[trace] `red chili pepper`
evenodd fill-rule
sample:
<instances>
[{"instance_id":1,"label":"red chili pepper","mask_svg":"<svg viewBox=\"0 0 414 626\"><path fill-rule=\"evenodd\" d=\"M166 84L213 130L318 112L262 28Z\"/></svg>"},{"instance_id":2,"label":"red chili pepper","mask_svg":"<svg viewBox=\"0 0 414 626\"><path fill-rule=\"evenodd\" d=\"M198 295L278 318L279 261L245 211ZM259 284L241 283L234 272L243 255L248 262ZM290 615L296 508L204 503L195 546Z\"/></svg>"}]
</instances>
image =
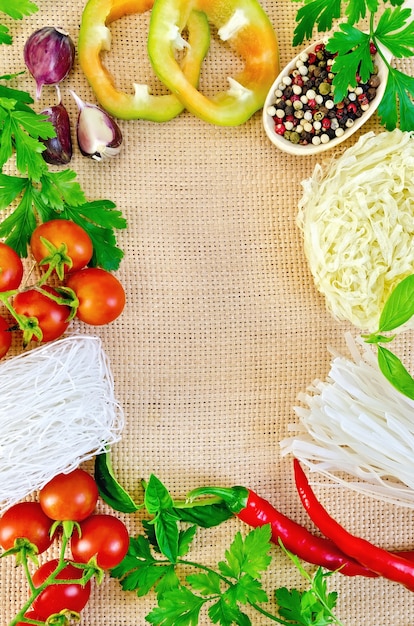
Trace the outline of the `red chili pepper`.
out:
<instances>
[{"instance_id":1,"label":"red chili pepper","mask_svg":"<svg viewBox=\"0 0 414 626\"><path fill-rule=\"evenodd\" d=\"M241 520L254 527L270 524L272 532L272 541L277 544L281 541L285 548L306 562L321 566L332 571L339 570L343 574L349 576L361 575L367 577L375 577L376 574L356 561L350 558L329 539L312 534L308 529L281 513L268 502L250 490L246 505L247 506L235 515Z\"/></svg>"},{"instance_id":2,"label":"red chili pepper","mask_svg":"<svg viewBox=\"0 0 414 626\"><path fill-rule=\"evenodd\" d=\"M294 458L294 469L296 486L302 502L312 521L316 524L323 534L329 538L347 554L354 559L380 576L401 584L414 592L414 563L408 559L383 549L366 540L353 535L346 530L333 518L329 514L316 497L298 460Z\"/></svg>"},{"instance_id":3,"label":"red chili pepper","mask_svg":"<svg viewBox=\"0 0 414 626\"><path fill-rule=\"evenodd\" d=\"M279 544L280 540L285 548L303 560L332 571L338 570L343 574L349 576L361 575L367 577L377 577L375 573L348 556L336 546L334 542L326 538L314 535L303 526L278 511L266 500L259 496L254 492L244 487L237 486L232 488L206 487L196 489L189 494L188 498L192 499L208 494L220 497L237 517L252 527L257 527L270 524L272 532L272 542Z\"/></svg>"}]
</instances>

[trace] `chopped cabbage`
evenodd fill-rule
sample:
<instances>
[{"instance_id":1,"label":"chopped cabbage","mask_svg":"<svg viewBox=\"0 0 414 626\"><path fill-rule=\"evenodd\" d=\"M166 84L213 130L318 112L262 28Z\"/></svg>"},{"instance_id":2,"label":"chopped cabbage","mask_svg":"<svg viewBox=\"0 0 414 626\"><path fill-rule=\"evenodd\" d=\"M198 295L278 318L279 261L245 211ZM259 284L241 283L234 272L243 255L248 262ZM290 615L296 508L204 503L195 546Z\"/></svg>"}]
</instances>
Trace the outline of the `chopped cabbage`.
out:
<instances>
[{"instance_id":1,"label":"chopped cabbage","mask_svg":"<svg viewBox=\"0 0 414 626\"><path fill-rule=\"evenodd\" d=\"M384 302L398 282L414 271L414 134L396 129L375 135L372 131L361 136L357 143L331 162L325 170L318 163L310 179L302 182L304 192L299 204L298 224L303 233L305 253L318 290L325 296L327 305L337 319L350 321L358 328L373 332L377 330L379 318Z\"/></svg>"}]
</instances>

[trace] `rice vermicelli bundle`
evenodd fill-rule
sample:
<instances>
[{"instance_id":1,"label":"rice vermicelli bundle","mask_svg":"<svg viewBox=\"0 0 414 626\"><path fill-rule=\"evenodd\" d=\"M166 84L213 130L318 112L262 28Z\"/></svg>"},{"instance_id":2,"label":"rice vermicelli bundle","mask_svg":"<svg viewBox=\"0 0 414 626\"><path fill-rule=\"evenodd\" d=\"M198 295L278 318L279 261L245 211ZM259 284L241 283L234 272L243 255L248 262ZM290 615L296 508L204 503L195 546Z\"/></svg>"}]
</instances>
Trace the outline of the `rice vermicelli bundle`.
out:
<instances>
[{"instance_id":1,"label":"rice vermicelli bundle","mask_svg":"<svg viewBox=\"0 0 414 626\"><path fill-rule=\"evenodd\" d=\"M114 395L114 384L109 362L98 337L75 334L27 351L0 363L0 512L42 486L58 473L71 471L84 461L104 451L106 447L118 441L123 427L123 412Z\"/></svg>"}]
</instances>

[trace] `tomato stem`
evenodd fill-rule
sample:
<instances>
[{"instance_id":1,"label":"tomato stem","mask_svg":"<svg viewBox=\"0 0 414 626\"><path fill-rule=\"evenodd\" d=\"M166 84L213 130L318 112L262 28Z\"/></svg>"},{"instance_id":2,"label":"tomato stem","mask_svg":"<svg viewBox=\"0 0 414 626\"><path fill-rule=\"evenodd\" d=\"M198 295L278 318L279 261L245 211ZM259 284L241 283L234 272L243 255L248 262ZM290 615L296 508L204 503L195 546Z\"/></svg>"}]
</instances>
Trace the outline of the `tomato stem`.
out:
<instances>
[{"instance_id":1,"label":"tomato stem","mask_svg":"<svg viewBox=\"0 0 414 626\"><path fill-rule=\"evenodd\" d=\"M39 262L39 266L47 265L47 268L41 279L39 280L38 285L44 285L55 270L59 279L63 281L66 266L70 269L72 268L73 264L72 258L68 254L68 246L64 243L58 248L45 238L41 236L40 240L47 249L49 254Z\"/></svg>"},{"instance_id":2,"label":"tomato stem","mask_svg":"<svg viewBox=\"0 0 414 626\"><path fill-rule=\"evenodd\" d=\"M13 290L0 293L0 302L2 302L12 316L16 321L19 329L23 332L23 345L25 348L34 336L41 342L43 334L36 317L29 317L25 315L18 314L10 301L12 297L20 292L17 290Z\"/></svg>"},{"instance_id":3,"label":"tomato stem","mask_svg":"<svg viewBox=\"0 0 414 626\"><path fill-rule=\"evenodd\" d=\"M26 548L25 550L24 546L22 550L21 561L30 589L32 593L34 592L36 588L34 584L28 564L28 560Z\"/></svg>"},{"instance_id":4,"label":"tomato stem","mask_svg":"<svg viewBox=\"0 0 414 626\"><path fill-rule=\"evenodd\" d=\"M31 607L35 600L46 587L55 582L55 577L65 566L64 556L68 540L63 533L62 542L62 547L60 552L60 556L58 564L56 568L40 586L36 587L33 582L28 566L26 553L23 554L22 562L27 580L31 591L31 594L29 598L17 614L10 623L9 626L14 626L23 620L25 614ZM64 580L65 584L68 581ZM42 621L37 623L42 624Z\"/></svg>"}]
</instances>

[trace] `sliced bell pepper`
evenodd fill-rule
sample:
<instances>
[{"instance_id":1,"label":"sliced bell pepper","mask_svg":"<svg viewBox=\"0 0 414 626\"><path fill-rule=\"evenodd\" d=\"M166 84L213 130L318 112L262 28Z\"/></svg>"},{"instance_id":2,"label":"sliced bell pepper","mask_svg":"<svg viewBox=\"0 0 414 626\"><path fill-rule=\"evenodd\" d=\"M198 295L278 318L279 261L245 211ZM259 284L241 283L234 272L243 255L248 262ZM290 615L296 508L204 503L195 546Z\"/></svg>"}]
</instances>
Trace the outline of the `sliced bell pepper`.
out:
<instances>
[{"instance_id":1,"label":"sliced bell pepper","mask_svg":"<svg viewBox=\"0 0 414 626\"><path fill-rule=\"evenodd\" d=\"M126 15L144 13L151 10L154 0L89 0L83 10L78 42L78 56L81 67L100 104L108 112L119 119L143 119L159 122L169 121L184 110L184 104L173 94L159 95L150 95L148 85L134 84L134 93L129 94L116 89L115 80L103 63L100 53L111 50L111 32L108 26L112 22ZM201 11L188 14L188 41L178 36L171 44L172 49L186 49L180 66L183 74L191 85L198 85L201 65L210 45L210 30L206 16Z\"/></svg>"},{"instance_id":2,"label":"sliced bell pepper","mask_svg":"<svg viewBox=\"0 0 414 626\"><path fill-rule=\"evenodd\" d=\"M267 94L279 71L279 52L277 38L269 18L257 0L155 0L151 15L148 42L148 50L151 62L155 72L164 84L179 97L188 110L200 118L211 123L224 126L238 125L244 122L263 106ZM185 24L194 10L203 12L211 23L218 29L218 36L232 48L245 62L243 69L235 78L228 78L230 85L228 91L219 92L210 98L203 95L187 78L174 57L174 33Z\"/></svg>"}]
</instances>

